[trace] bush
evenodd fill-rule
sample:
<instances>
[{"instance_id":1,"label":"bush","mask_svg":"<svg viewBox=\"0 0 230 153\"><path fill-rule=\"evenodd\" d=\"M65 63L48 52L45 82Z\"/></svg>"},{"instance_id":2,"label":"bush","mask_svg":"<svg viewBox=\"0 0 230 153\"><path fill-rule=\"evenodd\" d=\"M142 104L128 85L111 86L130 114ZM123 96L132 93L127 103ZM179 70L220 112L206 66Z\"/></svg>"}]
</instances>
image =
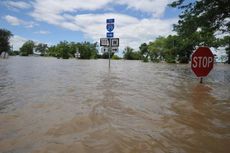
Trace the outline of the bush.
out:
<instances>
[{"instance_id":1,"label":"bush","mask_svg":"<svg viewBox=\"0 0 230 153\"><path fill-rule=\"evenodd\" d=\"M115 55L113 55L112 58L113 60L117 60L121 59L119 56Z\"/></svg>"},{"instance_id":2,"label":"bush","mask_svg":"<svg viewBox=\"0 0 230 153\"><path fill-rule=\"evenodd\" d=\"M185 64L189 63L189 58L185 56L184 56L180 58L179 59L179 63L184 63Z\"/></svg>"}]
</instances>

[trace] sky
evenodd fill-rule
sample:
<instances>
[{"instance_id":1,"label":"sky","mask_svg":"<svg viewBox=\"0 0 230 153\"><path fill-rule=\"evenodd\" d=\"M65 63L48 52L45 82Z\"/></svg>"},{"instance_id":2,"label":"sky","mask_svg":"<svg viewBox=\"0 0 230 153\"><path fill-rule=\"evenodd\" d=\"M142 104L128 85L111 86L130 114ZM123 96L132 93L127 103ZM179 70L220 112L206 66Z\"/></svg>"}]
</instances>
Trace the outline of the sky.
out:
<instances>
[{"instance_id":1,"label":"sky","mask_svg":"<svg viewBox=\"0 0 230 153\"><path fill-rule=\"evenodd\" d=\"M88 41L93 42L99 42L100 38L106 38L106 19L111 18L115 19L114 37L120 38L120 42L119 53L128 45L137 50L141 43L152 41L157 37L162 36L166 36L174 33L172 30L172 25L178 22L179 10L166 6L173 0L33 0L29 1L21 0L0 0L0 28L4 28L11 31L14 35L10 41L16 51L19 49L25 41L30 40L37 42L46 43L49 45L54 45L63 40L78 42Z\"/></svg>"}]
</instances>

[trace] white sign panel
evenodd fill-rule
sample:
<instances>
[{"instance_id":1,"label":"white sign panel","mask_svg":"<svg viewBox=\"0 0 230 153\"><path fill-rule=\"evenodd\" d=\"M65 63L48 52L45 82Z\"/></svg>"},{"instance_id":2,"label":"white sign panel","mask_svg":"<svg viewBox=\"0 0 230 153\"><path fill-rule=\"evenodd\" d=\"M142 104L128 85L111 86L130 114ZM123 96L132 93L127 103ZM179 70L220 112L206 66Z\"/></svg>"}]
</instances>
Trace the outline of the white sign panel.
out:
<instances>
[{"instance_id":1,"label":"white sign panel","mask_svg":"<svg viewBox=\"0 0 230 153\"><path fill-rule=\"evenodd\" d=\"M107 47L102 47L101 50L102 54L103 53L109 52L109 48ZM118 47L112 47L111 50L111 52L116 53L114 52L118 52Z\"/></svg>"},{"instance_id":2,"label":"white sign panel","mask_svg":"<svg viewBox=\"0 0 230 153\"><path fill-rule=\"evenodd\" d=\"M101 50L102 53L104 53L108 52L108 47L102 47Z\"/></svg>"},{"instance_id":3,"label":"white sign panel","mask_svg":"<svg viewBox=\"0 0 230 153\"><path fill-rule=\"evenodd\" d=\"M118 52L118 47L112 47L112 51L113 53Z\"/></svg>"},{"instance_id":4,"label":"white sign panel","mask_svg":"<svg viewBox=\"0 0 230 153\"><path fill-rule=\"evenodd\" d=\"M108 38L100 38L100 46L109 46L109 42Z\"/></svg>"},{"instance_id":5,"label":"white sign panel","mask_svg":"<svg viewBox=\"0 0 230 153\"><path fill-rule=\"evenodd\" d=\"M111 41L111 46L114 47L118 47L119 45L119 38L112 38Z\"/></svg>"}]
</instances>

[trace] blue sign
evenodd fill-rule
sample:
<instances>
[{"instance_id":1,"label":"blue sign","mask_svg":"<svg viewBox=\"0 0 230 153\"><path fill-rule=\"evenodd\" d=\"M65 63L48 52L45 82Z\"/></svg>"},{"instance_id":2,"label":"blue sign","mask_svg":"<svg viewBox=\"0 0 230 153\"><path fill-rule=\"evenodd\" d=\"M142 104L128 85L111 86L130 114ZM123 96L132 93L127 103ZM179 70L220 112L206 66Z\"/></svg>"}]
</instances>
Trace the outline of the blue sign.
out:
<instances>
[{"instance_id":1,"label":"blue sign","mask_svg":"<svg viewBox=\"0 0 230 153\"><path fill-rule=\"evenodd\" d=\"M109 23L114 23L114 19L106 19L106 23L108 24Z\"/></svg>"},{"instance_id":2,"label":"blue sign","mask_svg":"<svg viewBox=\"0 0 230 153\"><path fill-rule=\"evenodd\" d=\"M107 24L106 27L107 31L112 32L114 28L114 24Z\"/></svg>"},{"instance_id":3,"label":"blue sign","mask_svg":"<svg viewBox=\"0 0 230 153\"><path fill-rule=\"evenodd\" d=\"M107 32L107 38L112 38L113 36L113 32Z\"/></svg>"}]
</instances>

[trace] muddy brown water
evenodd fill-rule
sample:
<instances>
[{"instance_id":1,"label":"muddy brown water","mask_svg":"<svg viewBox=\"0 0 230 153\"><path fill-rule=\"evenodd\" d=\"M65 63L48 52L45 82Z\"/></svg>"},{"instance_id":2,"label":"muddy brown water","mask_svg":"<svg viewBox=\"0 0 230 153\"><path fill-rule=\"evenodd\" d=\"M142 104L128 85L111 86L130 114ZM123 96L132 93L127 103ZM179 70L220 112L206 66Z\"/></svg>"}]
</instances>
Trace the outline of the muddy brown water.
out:
<instances>
[{"instance_id":1,"label":"muddy brown water","mask_svg":"<svg viewBox=\"0 0 230 153\"><path fill-rule=\"evenodd\" d=\"M0 60L0 153L7 153L129 153L230 153L230 65L219 64L215 65L213 70L208 77L204 79L204 84L200 84L198 80L191 71L189 65L143 63L138 61L112 61L110 71L108 67L108 60L64 60L52 58L28 57L12 57L6 60Z\"/></svg>"}]
</instances>

